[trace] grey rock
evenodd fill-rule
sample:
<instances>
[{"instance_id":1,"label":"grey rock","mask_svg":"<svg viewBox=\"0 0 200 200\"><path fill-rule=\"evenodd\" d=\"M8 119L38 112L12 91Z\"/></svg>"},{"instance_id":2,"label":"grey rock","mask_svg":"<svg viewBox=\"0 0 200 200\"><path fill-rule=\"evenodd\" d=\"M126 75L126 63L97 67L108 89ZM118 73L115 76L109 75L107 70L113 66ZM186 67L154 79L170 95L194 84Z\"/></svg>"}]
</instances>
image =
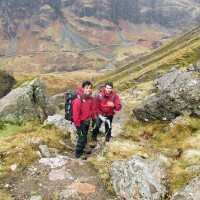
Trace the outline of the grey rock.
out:
<instances>
[{"instance_id":1,"label":"grey rock","mask_svg":"<svg viewBox=\"0 0 200 200\"><path fill-rule=\"evenodd\" d=\"M39 148L42 155L49 158L51 155L49 149L47 145L40 145Z\"/></svg>"},{"instance_id":2,"label":"grey rock","mask_svg":"<svg viewBox=\"0 0 200 200\"><path fill-rule=\"evenodd\" d=\"M195 66L196 71L200 72L200 61L196 63Z\"/></svg>"},{"instance_id":3,"label":"grey rock","mask_svg":"<svg viewBox=\"0 0 200 200\"><path fill-rule=\"evenodd\" d=\"M78 192L74 189L68 189L61 191L59 195L59 200L69 200L73 199L76 200L80 200L81 198L78 194Z\"/></svg>"},{"instance_id":4,"label":"grey rock","mask_svg":"<svg viewBox=\"0 0 200 200\"><path fill-rule=\"evenodd\" d=\"M49 180L53 181L60 180L74 180L74 178L64 169L66 168L61 168L63 169L53 170L49 173Z\"/></svg>"},{"instance_id":5,"label":"grey rock","mask_svg":"<svg viewBox=\"0 0 200 200\"><path fill-rule=\"evenodd\" d=\"M191 166L186 168L187 171L191 171L200 170L200 165L193 165Z\"/></svg>"},{"instance_id":6,"label":"grey rock","mask_svg":"<svg viewBox=\"0 0 200 200\"><path fill-rule=\"evenodd\" d=\"M15 171L18 166L18 164L14 164L10 166L10 169L13 171Z\"/></svg>"},{"instance_id":7,"label":"grey rock","mask_svg":"<svg viewBox=\"0 0 200 200\"><path fill-rule=\"evenodd\" d=\"M62 157L58 157L54 158L43 158L39 160L39 164L41 164L49 166L51 168L57 168L62 167L68 164L68 163L67 159L66 159Z\"/></svg>"},{"instance_id":8,"label":"grey rock","mask_svg":"<svg viewBox=\"0 0 200 200\"><path fill-rule=\"evenodd\" d=\"M67 130L68 126L69 127L71 123L64 118L64 116L58 114L51 116L50 117L49 115L45 121L44 120L44 125L50 124L48 125L53 125L62 129Z\"/></svg>"},{"instance_id":9,"label":"grey rock","mask_svg":"<svg viewBox=\"0 0 200 200\"><path fill-rule=\"evenodd\" d=\"M146 158L147 159L137 156L132 158L123 160L117 160L112 163L110 168L111 182L116 193L120 198L125 199L146 199L153 200L162 199L165 195L167 191L166 187L167 179L167 171L165 165L158 160Z\"/></svg>"},{"instance_id":10,"label":"grey rock","mask_svg":"<svg viewBox=\"0 0 200 200\"><path fill-rule=\"evenodd\" d=\"M154 80L153 86L157 89L157 93L147 99L140 105L136 107L133 111L134 116L138 119L145 121L162 120L168 120L173 119L180 115L192 115L200 117L200 75L195 66L198 64L194 64L192 67L190 64L189 68L193 70L192 71L187 68L178 69L172 72L167 73L158 79Z\"/></svg>"},{"instance_id":11,"label":"grey rock","mask_svg":"<svg viewBox=\"0 0 200 200\"><path fill-rule=\"evenodd\" d=\"M65 93L61 93L63 94L59 94L52 96L52 99L56 106L59 107L60 111L61 110L65 108Z\"/></svg>"},{"instance_id":12,"label":"grey rock","mask_svg":"<svg viewBox=\"0 0 200 200\"><path fill-rule=\"evenodd\" d=\"M48 117L46 116L52 115L58 112L58 108L54 105L51 99L47 94L45 89L44 82L39 78L35 78L33 81L24 83L22 86L13 90L7 95L0 99L0 120L5 121L20 122L33 120L37 119L44 120Z\"/></svg>"},{"instance_id":13,"label":"grey rock","mask_svg":"<svg viewBox=\"0 0 200 200\"><path fill-rule=\"evenodd\" d=\"M40 138L30 138L26 140L25 143L28 144L36 144L41 145L45 142Z\"/></svg>"},{"instance_id":14,"label":"grey rock","mask_svg":"<svg viewBox=\"0 0 200 200\"><path fill-rule=\"evenodd\" d=\"M182 200L186 200L184 199L191 200L199 200L200 194L200 175L199 175L191 181L187 186L178 192L173 195L171 199L172 200L178 200L176 199Z\"/></svg>"},{"instance_id":15,"label":"grey rock","mask_svg":"<svg viewBox=\"0 0 200 200\"><path fill-rule=\"evenodd\" d=\"M183 117L181 116L176 117L173 121L172 119L172 123L171 121L165 130L168 131L172 128L178 123L181 123L186 125L190 125L188 121Z\"/></svg>"},{"instance_id":16,"label":"grey rock","mask_svg":"<svg viewBox=\"0 0 200 200\"><path fill-rule=\"evenodd\" d=\"M64 116L56 114L57 115L49 116L48 117L44 122L44 125L50 124L48 125L53 125L62 129L65 130L69 131L71 134L70 133L70 138L72 143L75 144L77 139L76 129L73 123L72 125L71 123L72 122L65 120Z\"/></svg>"},{"instance_id":17,"label":"grey rock","mask_svg":"<svg viewBox=\"0 0 200 200\"><path fill-rule=\"evenodd\" d=\"M30 200L43 200L42 196L38 195L35 195L31 196Z\"/></svg>"}]
</instances>

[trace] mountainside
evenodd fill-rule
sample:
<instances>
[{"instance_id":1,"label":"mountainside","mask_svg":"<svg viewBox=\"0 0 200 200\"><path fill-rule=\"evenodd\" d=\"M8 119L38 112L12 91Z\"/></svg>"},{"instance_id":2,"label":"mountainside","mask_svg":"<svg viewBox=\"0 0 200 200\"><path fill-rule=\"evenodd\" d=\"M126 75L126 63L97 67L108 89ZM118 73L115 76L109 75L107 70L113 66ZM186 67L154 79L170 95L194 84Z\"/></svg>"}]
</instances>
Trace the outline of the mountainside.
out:
<instances>
[{"instance_id":1,"label":"mountainside","mask_svg":"<svg viewBox=\"0 0 200 200\"><path fill-rule=\"evenodd\" d=\"M39 71L40 72L71 71L85 68L94 69L110 68L115 63L112 61L121 61L130 57L137 56L149 51L157 47L186 30L200 22L200 2L196 0L189 1L187 0L166 0L162 1L152 0L145 0L141 1L135 0L95 0L91 1L87 0L42 0L38 1L26 0L0 0L0 39L1 45L0 50L2 67L10 71L16 71L20 72L24 71L31 72ZM12 58L8 57L10 55L14 56Z\"/></svg>"},{"instance_id":2,"label":"mountainside","mask_svg":"<svg viewBox=\"0 0 200 200\"><path fill-rule=\"evenodd\" d=\"M120 91L125 93L130 90L138 88L142 90L142 87L147 87L148 84L149 88L152 80L160 76L171 68L172 66L177 65L177 67L184 67L189 64L194 63L200 59L200 26L197 27L188 32L165 45L146 55L140 57L140 58L136 59L128 64L121 67L107 74L101 78L96 82L96 86L102 84L107 80L113 81L116 89Z\"/></svg>"},{"instance_id":3,"label":"mountainside","mask_svg":"<svg viewBox=\"0 0 200 200\"><path fill-rule=\"evenodd\" d=\"M92 154L87 156L89 160L85 161L75 158L74 149L77 135L75 126L64 119L63 110L58 110L63 108L65 99L64 94L50 96L46 93L45 84L41 78L35 78L32 82L27 82L14 89L7 95L0 100L0 199L96 199L145 199L174 200L178 198L187 199L199 199L200 171L200 104L200 75L200 26L197 27L151 53L145 55L99 78L99 80L94 79L96 87L108 80L112 81L123 105L122 110L116 113L112 125L112 136L109 142L105 142L104 128L99 135L96 148L92 149ZM82 72L78 70L78 75L71 77L74 84L80 81ZM61 81L55 82L51 73L51 80L55 87L60 89ZM88 134L89 143L92 134ZM72 72L67 73L72 76ZM63 79L67 79L65 74ZM59 111L63 115L57 114ZM88 70L87 74L92 72Z\"/></svg>"}]
</instances>

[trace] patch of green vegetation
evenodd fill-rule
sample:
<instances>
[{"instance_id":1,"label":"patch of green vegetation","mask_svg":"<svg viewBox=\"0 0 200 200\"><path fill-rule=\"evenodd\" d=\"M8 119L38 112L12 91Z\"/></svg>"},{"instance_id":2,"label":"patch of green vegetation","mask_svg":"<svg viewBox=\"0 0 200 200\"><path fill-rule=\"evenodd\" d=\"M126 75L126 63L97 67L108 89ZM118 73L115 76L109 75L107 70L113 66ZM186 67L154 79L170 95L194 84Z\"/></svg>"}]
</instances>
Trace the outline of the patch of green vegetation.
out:
<instances>
[{"instance_id":1,"label":"patch of green vegetation","mask_svg":"<svg viewBox=\"0 0 200 200\"><path fill-rule=\"evenodd\" d=\"M177 166L171 169L172 170L169 176L170 180L170 183L172 191L175 192L181 189L189 183L190 181L191 180L197 176L200 172L200 170L196 171L186 171L182 169Z\"/></svg>"},{"instance_id":2,"label":"patch of green vegetation","mask_svg":"<svg viewBox=\"0 0 200 200\"><path fill-rule=\"evenodd\" d=\"M7 191L3 190L0 190L0 199L3 200L15 200L10 196L12 195L9 195Z\"/></svg>"},{"instance_id":3,"label":"patch of green vegetation","mask_svg":"<svg viewBox=\"0 0 200 200\"><path fill-rule=\"evenodd\" d=\"M196 118L186 117L190 124L191 125L187 125L180 123L178 123L172 128L168 131L166 131L166 126L167 128L169 122L160 122L146 123L142 122L132 119L125 124L123 128L123 132L120 137L129 141L141 142L146 141L144 147L146 150L146 152L150 152L154 155L161 153L163 155L168 159L166 160L162 160L169 168L169 175L170 181L169 186L170 190L174 192L177 191L183 187L193 178L200 173L200 170L190 171L184 170L188 167L194 165L200 165L199 160L200 158L192 161L186 157L182 157L182 153L186 152L189 150L198 150L198 143L197 139L200 131L199 119Z\"/></svg>"},{"instance_id":4,"label":"patch of green vegetation","mask_svg":"<svg viewBox=\"0 0 200 200\"><path fill-rule=\"evenodd\" d=\"M1 161L6 165L0 165L0 178L2 181L12 174L17 177L22 175L25 169L33 163L39 158L40 158L37 152L39 151L39 144L37 144L37 139L42 140L44 144L48 145L48 147L55 148L61 153L69 150L63 145L61 145L60 140L65 142L69 141L69 133L53 126L47 126L43 127L41 123L37 121L29 122L25 124L22 124L20 128L15 135L3 137L0 138L0 153L2 156L4 152L9 152L8 155L4 156ZM16 170L10 173L10 166L14 164L18 165Z\"/></svg>"},{"instance_id":5,"label":"patch of green vegetation","mask_svg":"<svg viewBox=\"0 0 200 200\"><path fill-rule=\"evenodd\" d=\"M39 76L36 75L30 75L26 77L22 80L18 82L14 85L14 89L22 86L25 82L29 82L33 80L37 77Z\"/></svg>"},{"instance_id":6,"label":"patch of green vegetation","mask_svg":"<svg viewBox=\"0 0 200 200\"><path fill-rule=\"evenodd\" d=\"M11 136L17 134L20 130L21 129L21 125L17 124L6 123L1 121L0 122L0 138L3 138Z\"/></svg>"}]
</instances>

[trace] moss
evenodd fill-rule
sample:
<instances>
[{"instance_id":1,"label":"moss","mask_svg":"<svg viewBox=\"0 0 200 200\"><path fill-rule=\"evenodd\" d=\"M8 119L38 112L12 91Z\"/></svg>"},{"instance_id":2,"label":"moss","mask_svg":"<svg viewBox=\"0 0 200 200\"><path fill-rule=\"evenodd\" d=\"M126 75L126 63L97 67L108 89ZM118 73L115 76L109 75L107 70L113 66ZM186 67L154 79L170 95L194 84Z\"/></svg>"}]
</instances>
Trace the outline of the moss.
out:
<instances>
[{"instance_id":1,"label":"moss","mask_svg":"<svg viewBox=\"0 0 200 200\"><path fill-rule=\"evenodd\" d=\"M23 85L25 82L29 82L33 80L38 76L34 75L32 76L30 75L26 77L22 80L18 82L14 85L14 88L17 88Z\"/></svg>"},{"instance_id":2,"label":"moss","mask_svg":"<svg viewBox=\"0 0 200 200\"><path fill-rule=\"evenodd\" d=\"M5 190L0 190L0 199L5 200L14 200L9 193Z\"/></svg>"},{"instance_id":3,"label":"moss","mask_svg":"<svg viewBox=\"0 0 200 200\"><path fill-rule=\"evenodd\" d=\"M0 121L0 138L8 137L16 134L20 131L21 127L21 125L19 124L17 124L5 122Z\"/></svg>"}]
</instances>

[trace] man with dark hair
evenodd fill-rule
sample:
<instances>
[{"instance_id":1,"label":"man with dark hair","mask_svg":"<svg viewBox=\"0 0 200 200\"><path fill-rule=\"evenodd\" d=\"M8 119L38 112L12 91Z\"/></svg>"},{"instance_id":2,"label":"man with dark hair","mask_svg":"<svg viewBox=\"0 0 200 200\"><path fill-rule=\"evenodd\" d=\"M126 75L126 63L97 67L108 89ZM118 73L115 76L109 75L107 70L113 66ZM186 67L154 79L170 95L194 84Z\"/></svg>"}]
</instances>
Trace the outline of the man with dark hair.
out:
<instances>
[{"instance_id":1,"label":"man with dark hair","mask_svg":"<svg viewBox=\"0 0 200 200\"><path fill-rule=\"evenodd\" d=\"M91 119L95 119L95 104L94 100L91 96L92 92L91 93L92 86L91 82L87 81L86 81L82 83L82 88L79 88L78 91L79 98L77 98L72 102L73 106L73 120L76 127L77 131L78 138L75 150L75 157L83 159L87 159L87 157L83 154L84 152L88 154L91 153L91 150L86 148L87 139L87 135Z\"/></svg>"},{"instance_id":2,"label":"man with dark hair","mask_svg":"<svg viewBox=\"0 0 200 200\"><path fill-rule=\"evenodd\" d=\"M98 116L96 119L96 126L93 130L92 135L92 140L90 144L90 147L93 148L96 146L97 142L97 137L99 133L99 130L101 126L102 122L105 122L105 140L106 142L110 140L111 134L112 123L113 117L115 113L114 111L118 111L121 110L122 106L119 99L118 95L114 92L113 87L113 83L111 82L107 82L99 94L95 97L96 111L96 115Z\"/></svg>"}]
</instances>

